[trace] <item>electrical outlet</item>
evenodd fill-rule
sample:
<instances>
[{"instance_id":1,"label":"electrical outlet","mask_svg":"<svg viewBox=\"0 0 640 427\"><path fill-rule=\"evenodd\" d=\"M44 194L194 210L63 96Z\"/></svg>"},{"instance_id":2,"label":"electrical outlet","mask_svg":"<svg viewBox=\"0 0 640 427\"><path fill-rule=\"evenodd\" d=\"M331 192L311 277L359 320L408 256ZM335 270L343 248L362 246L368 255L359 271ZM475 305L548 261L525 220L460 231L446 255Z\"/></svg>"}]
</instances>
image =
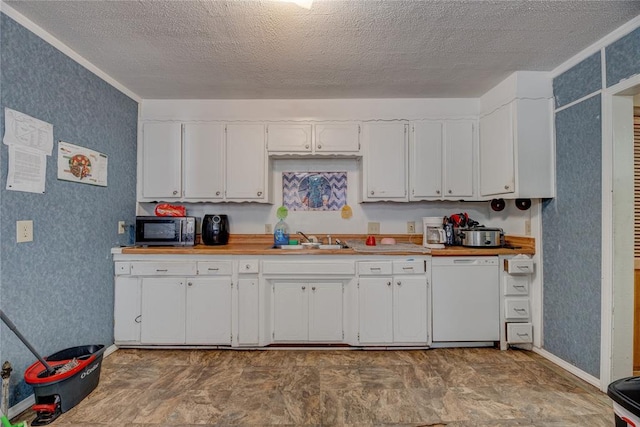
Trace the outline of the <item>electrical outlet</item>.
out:
<instances>
[{"instance_id":1,"label":"electrical outlet","mask_svg":"<svg viewBox=\"0 0 640 427\"><path fill-rule=\"evenodd\" d=\"M531 234L531 221L532 220L528 219L526 220L525 221L525 235L530 236Z\"/></svg>"},{"instance_id":2,"label":"electrical outlet","mask_svg":"<svg viewBox=\"0 0 640 427\"><path fill-rule=\"evenodd\" d=\"M118 234L124 234L125 232L125 221L118 221Z\"/></svg>"},{"instance_id":3,"label":"electrical outlet","mask_svg":"<svg viewBox=\"0 0 640 427\"><path fill-rule=\"evenodd\" d=\"M368 225L367 230L367 234L380 234L380 223L378 222L369 222Z\"/></svg>"},{"instance_id":4,"label":"electrical outlet","mask_svg":"<svg viewBox=\"0 0 640 427\"><path fill-rule=\"evenodd\" d=\"M415 221L408 221L407 224L407 233L410 234L414 234L415 232Z\"/></svg>"},{"instance_id":5,"label":"electrical outlet","mask_svg":"<svg viewBox=\"0 0 640 427\"><path fill-rule=\"evenodd\" d=\"M16 222L16 239L17 243L28 242L33 241L33 220L22 220Z\"/></svg>"},{"instance_id":6,"label":"electrical outlet","mask_svg":"<svg viewBox=\"0 0 640 427\"><path fill-rule=\"evenodd\" d=\"M273 233L272 226L271 224L265 224L265 234L271 234Z\"/></svg>"}]
</instances>

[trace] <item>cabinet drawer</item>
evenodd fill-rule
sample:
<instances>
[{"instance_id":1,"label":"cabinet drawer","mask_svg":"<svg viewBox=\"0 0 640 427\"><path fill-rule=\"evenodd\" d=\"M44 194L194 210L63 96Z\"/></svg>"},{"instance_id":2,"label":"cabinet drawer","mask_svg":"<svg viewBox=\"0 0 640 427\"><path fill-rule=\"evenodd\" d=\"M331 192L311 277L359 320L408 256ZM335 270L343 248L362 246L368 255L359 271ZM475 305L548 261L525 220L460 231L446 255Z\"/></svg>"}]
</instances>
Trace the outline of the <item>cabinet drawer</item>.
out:
<instances>
[{"instance_id":1,"label":"cabinet drawer","mask_svg":"<svg viewBox=\"0 0 640 427\"><path fill-rule=\"evenodd\" d=\"M529 280L528 276L517 276L505 275L504 290L504 296L527 296L529 293Z\"/></svg>"},{"instance_id":2,"label":"cabinet drawer","mask_svg":"<svg viewBox=\"0 0 640 427\"><path fill-rule=\"evenodd\" d=\"M238 271L240 274L247 273L259 273L259 260L240 260L238 266Z\"/></svg>"},{"instance_id":3,"label":"cabinet drawer","mask_svg":"<svg viewBox=\"0 0 640 427\"><path fill-rule=\"evenodd\" d=\"M232 275L232 261L204 261L197 263L197 275Z\"/></svg>"},{"instance_id":4,"label":"cabinet drawer","mask_svg":"<svg viewBox=\"0 0 640 427\"><path fill-rule=\"evenodd\" d=\"M121 275L129 275L131 272L131 264L128 262L115 262L115 266L114 267L116 276Z\"/></svg>"},{"instance_id":5,"label":"cabinet drawer","mask_svg":"<svg viewBox=\"0 0 640 427\"><path fill-rule=\"evenodd\" d=\"M195 262L133 262L131 265L131 275L150 276L165 276L180 275L178 276L192 275L196 275L196 266Z\"/></svg>"},{"instance_id":6,"label":"cabinet drawer","mask_svg":"<svg viewBox=\"0 0 640 427\"><path fill-rule=\"evenodd\" d=\"M532 333L533 329L531 323L507 323L507 342L512 344L523 343L533 343L533 335Z\"/></svg>"},{"instance_id":7,"label":"cabinet drawer","mask_svg":"<svg viewBox=\"0 0 640 427\"><path fill-rule=\"evenodd\" d=\"M504 270L510 274L519 274L528 275L534 273L534 263L532 259L505 259L505 266Z\"/></svg>"},{"instance_id":8,"label":"cabinet drawer","mask_svg":"<svg viewBox=\"0 0 640 427\"><path fill-rule=\"evenodd\" d=\"M509 298L505 300L505 319L510 320L525 320L529 319L530 314L529 303L529 298Z\"/></svg>"},{"instance_id":9,"label":"cabinet drawer","mask_svg":"<svg viewBox=\"0 0 640 427\"><path fill-rule=\"evenodd\" d=\"M421 260L419 261L393 261L393 274L423 274L425 271L425 262Z\"/></svg>"},{"instance_id":10,"label":"cabinet drawer","mask_svg":"<svg viewBox=\"0 0 640 427\"><path fill-rule=\"evenodd\" d=\"M312 275L353 276L355 267L353 261L335 261L331 262L323 261L263 261L262 266L262 273L266 275ZM289 257L280 257L284 259Z\"/></svg>"},{"instance_id":11,"label":"cabinet drawer","mask_svg":"<svg viewBox=\"0 0 640 427\"><path fill-rule=\"evenodd\" d=\"M392 262L358 262L358 275L388 275L392 274Z\"/></svg>"}]
</instances>

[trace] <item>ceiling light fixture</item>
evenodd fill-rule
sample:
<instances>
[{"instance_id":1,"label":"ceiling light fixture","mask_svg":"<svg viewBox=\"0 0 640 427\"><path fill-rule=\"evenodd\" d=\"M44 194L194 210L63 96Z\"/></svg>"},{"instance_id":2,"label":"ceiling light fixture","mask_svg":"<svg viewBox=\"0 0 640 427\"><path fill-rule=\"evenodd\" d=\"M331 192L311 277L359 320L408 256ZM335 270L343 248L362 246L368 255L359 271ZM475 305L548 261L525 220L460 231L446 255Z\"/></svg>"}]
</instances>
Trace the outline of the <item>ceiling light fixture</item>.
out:
<instances>
[{"instance_id":1,"label":"ceiling light fixture","mask_svg":"<svg viewBox=\"0 0 640 427\"><path fill-rule=\"evenodd\" d=\"M310 10L313 2L313 0L279 0L281 1L293 3L300 7Z\"/></svg>"}]
</instances>

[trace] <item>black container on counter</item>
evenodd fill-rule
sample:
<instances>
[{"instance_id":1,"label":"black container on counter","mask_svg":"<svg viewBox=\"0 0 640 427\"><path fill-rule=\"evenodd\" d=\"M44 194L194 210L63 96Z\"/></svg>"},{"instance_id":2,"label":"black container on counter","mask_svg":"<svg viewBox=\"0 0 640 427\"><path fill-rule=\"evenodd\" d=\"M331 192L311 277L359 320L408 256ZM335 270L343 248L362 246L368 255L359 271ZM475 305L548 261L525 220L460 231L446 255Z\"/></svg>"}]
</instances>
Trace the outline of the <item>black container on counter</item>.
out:
<instances>
[{"instance_id":1,"label":"black container on counter","mask_svg":"<svg viewBox=\"0 0 640 427\"><path fill-rule=\"evenodd\" d=\"M229 221L227 215L222 215L215 214L211 215L205 215L202 224L202 242L206 245L227 245L229 238Z\"/></svg>"}]
</instances>

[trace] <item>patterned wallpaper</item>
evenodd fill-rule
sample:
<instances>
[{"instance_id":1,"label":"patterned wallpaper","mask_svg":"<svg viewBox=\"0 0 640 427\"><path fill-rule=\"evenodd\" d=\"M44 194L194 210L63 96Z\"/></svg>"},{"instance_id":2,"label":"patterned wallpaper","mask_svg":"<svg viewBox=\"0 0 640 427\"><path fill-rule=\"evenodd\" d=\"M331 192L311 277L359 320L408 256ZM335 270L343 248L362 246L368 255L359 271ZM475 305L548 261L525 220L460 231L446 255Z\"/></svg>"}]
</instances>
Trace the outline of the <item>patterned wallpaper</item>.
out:
<instances>
[{"instance_id":1,"label":"patterned wallpaper","mask_svg":"<svg viewBox=\"0 0 640 427\"><path fill-rule=\"evenodd\" d=\"M635 74L640 73L640 27L627 35L607 46L605 51L606 57L606 79L607 87L611 86Z\"/></svg>"},{"instance_id":2,"label":"patterned wallpaper","mask_svg":"<svg viewBox=\"0 0 640 427\"><path fill-rule=\"evenodd\" d=\"M597 95L556 113L556 154L557 198L544 202L542 216L543 225L544 289L543 312L544 348L559 357L596 377L600 377L601 291L602 188L601 183L602 159L601 96ZM553 80L557 106L561 106L601 89L596 83L602 79L599 51ZM640 28L605 47L606 70L607 87L640 72Z\"/></svg>"},{"instance_id":3,"label":"patterned wallpaper","mask_svg":"<svg viewBox=\"0 0 640 427\"><path fill-rule=\"evenodd\" d=\"M601 53L597 52L557 77L553 80L553 88L556 108L561 107L599 90L602 88L601 64Z\"/></svg>"},{"instance_id":4,"label":"patterned wallpaper","mask_svg":"<svg viewBox=\"0 0 640 427\"><path fill-rule=\"evenodd\" d=\"M543 232L542 238L544 263L543 321L544 327L544 348L564 360L599 378L600 364L601 245L601 172L602 168L601 151L601 97L597 95L566 109L556 113L556 157L557 189L556 198L544 201L542 210Z\"/></svg>"},{"instance_id":5,"label":"patterned wallpaper","mask_svg":"<svg viewBox=\"0 0 640 427\"><path fill-rule=\"evenodd\" d=\"M59 350L77 345L113 343L113 267L109 248L127 243L127 235L117 235L117 224L120 219L130 224L135 217L137 117L138 104L2 13L0 17L1 105L0 133L4 135L4 106L53 124L54 142L60 140L92 149L108 155L108 187L102 187L57 180L56 165L57 153L47 158L46 194L6 191L7 146L0 146L0 229L1 241L0 264L0 306L41 354L45 356ZM36 359L7 327L0 327L0 361L9 360L15 369L11 386L11 406L32 394L33 390L22 381L22 372ZM29 243L15 243L16 220L33 220L34 241Z\"/></svg>"}]
</instances>

